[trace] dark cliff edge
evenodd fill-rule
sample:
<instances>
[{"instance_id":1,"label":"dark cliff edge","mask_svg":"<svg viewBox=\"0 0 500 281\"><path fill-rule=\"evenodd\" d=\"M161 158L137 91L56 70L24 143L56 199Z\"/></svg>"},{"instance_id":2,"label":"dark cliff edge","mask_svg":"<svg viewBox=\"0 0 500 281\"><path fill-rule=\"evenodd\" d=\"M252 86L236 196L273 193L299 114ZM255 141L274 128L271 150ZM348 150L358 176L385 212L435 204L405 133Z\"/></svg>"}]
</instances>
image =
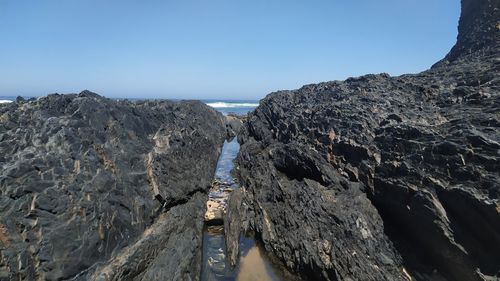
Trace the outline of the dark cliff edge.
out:
<instances>
[{"instance_id":1,"label":"dark cliff edge","mask_svg":"<svg viewBox=\"0 0 500 281\"><path fill-rule=\"evenodd\" d=\"M492 55L498 55L498 50L500 42L499 34L500 24L500 6L497 0L461 0L462 11L458 27L459 31L456 44L443 60L447 62L452 62L463 57L470 55L479 55L483 56Z\"/></svg>"},{"instance_id":2,"label":"dark cliff edge","mask_svg":"<svg viewBox=\"0 0 500 281\"><path fill-rule=\"evenodd\" d=\"M242 146L237 161L237 175L243 188L231 198L226 224L229 255L233 261L237 256L237 229L255 230L268 251L290 269L308 280L499 280L500 273L500 0L463 0L457 43L446 57L427 71L417 74L392 77L386 74L371 75L305 86L297 90L276 92L267 96L249 117L239 137Z\"/></svg>"},{"instance_id":3,"label":"dark cliff edge","mask_svg":"<svg viewBox=\"0 0 500 281\"><path fill-rule=\"evenodd\" d=\"M203 216L205 211L206 191L211 182L223 141L226 135L225 120L221 114L198 101L171 102L167 101L119 101L104 98L87 90L79 94L53 95L29 101L21 100L0 106L0 280L200 280ZM158 194L165 200L163 205L169 207L167 212L155 198Z\"/></svg>"}]
</instances>

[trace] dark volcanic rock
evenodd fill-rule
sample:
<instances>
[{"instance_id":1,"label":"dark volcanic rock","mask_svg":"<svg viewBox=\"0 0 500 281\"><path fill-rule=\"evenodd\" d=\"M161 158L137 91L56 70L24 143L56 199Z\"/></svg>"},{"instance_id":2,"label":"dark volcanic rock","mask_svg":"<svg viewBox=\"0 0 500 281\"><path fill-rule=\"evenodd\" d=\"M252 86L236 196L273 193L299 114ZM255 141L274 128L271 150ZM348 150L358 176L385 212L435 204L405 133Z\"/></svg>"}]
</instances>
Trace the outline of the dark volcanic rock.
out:
<instances>
[{"instance_id":1,"label":"dark volcanic rock","mask_svg":"<svg viewBox=\"0 0 500 281\"><path fill-rule=\"evenodd\" d=\"M259 234L267 250L277 256L291 269L310 280L438 280L443 277L449 280L487 280L500 278L500 22L500 0L463 0L457 44L446 58L421 74L392 77L382 74L305 86L295 91L281 91L268 95L250 116L240 137L242 145L237 162L238 176L244 189L241 198L230 199L229 213L245 222ZM234 228L243 223L227 218L228 245L234 247ZM232 204L244 204L245 208L238 214L239 209Z\"/></svg>"},{"instance_id":2,"label":"dark volcanic rock","mask_svg":"<svg viewBox=\"0 0 500 281\"><path fill-rule=\"evenodd\" d=\"M207 197L198 192L188 203L173 207L168 213L162 213L156 222L140 236L139 240L123 250L104 265L100 265L90 280L199 280L201 269L202 252L200 238L200 234L203 230L203 222L202 218L205 211L203 207Z\"/></svg>"},{"instance_id":3,"label":"dark volcanic rock","mask_svg":"<svg viewBox=\"0 0 500 281\"><path fill-rule=\"evenodd\" d=\"M228 114L230 115L226 116L225 115L226 121L226 125L227 137L230 141L231 140L239 133L243 126L243 122L245 122L246 118L242 116Z\"/></svg>"},{"instance_id":4,"label":"dark volcanic rock","mask_svg":"<svg viewBox=\"0 0 500 281\"><path fill-rule=\"evenodd\" d=\"M498 34L500 27L500 3L496 0L461 0L462 8L462 12L459 24L459 32L456 45L452 49L445 59L447 61L453 61L465 55L470 55L474 53L490 53L495 54L498 48L500 41Z\"/></svg>"},{"instance_id":5,"label":"dark volcanic rock","mask_svg":"<svg viewBox=\"0 0 500 281\"><path fill-rule=\"evenodd\" d=\"M0 106L0 215L0 280L52 280L75 279L120 280L198 280L200 271L202 226L206 197L205 191L212 179L220 149L226 133L223 116L200 102L143 101L139 102L108 100L85 90L77 95L51 95L30 102L20 101ZM161 203L154 198L159 193L170 210L163 214Z\"/></svg>"}]
</instances>

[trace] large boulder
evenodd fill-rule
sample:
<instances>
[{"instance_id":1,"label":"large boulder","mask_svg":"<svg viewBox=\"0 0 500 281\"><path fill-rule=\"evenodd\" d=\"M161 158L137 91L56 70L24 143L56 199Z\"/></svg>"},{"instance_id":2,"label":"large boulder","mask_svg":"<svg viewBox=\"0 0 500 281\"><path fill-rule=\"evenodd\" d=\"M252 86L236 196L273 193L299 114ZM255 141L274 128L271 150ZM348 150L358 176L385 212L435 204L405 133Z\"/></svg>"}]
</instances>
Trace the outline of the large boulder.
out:
<instances>
[{"instance_id":1,"label":"large boulder","mask_svg":"<svg viewBox=\"0 0 500 281\"><path fill-rule=\"evenodd\" d=\"M198 101L173 102L167 101L132 101L107 99L88 91L77 94L62 95L54 94L28 102L20 100L0 107L0 280L61 280L65 279L134 280L198 279L200 275L201 239L207 189L211 182L225 134L225 121L222 115Z\"/></svg>"},{"instance_id":2,"label":"large boulder","mask_svg":"<svg viewBox=\"0 0 500 281\"><path fill-rule=\"evenodd\" d=\"M255 230L268 251L279 258L287 267L309 280L453 280L487 280L500 278L500 44L500 0L463 0L457 44L448 55L431 69L415 75L404 75L397 77L381 74L304 86L297 90L272 93L262 100L259 107L250 115L239 138L242 145L237 162L237 173L243 188L242 194L230 200L229 215L238 218L238 223L227 217L228 245L235 248L235 226Z\"/></svg>"}]
</instances>

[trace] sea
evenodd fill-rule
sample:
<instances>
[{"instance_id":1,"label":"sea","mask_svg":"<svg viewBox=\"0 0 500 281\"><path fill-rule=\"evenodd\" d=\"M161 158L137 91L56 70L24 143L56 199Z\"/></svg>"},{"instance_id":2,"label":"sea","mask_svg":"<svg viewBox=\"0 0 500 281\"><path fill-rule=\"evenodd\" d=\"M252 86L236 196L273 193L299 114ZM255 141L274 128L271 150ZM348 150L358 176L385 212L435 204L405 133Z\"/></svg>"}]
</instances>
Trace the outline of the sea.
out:
<instances>
[{"instance_id":1,"label":"sea","mask_svg":"<svg viewBox=\"0 0 500 281\"><path fill-rule=\"evenodd\" d=\"M0 104L3 103L9 103L15 100L17 98L14 96L0 96Z\"/></svg>"},{"instance_id":2,"label":"sea","mask_svg":"<svg viewBox=\"0 0 500 281\"><path fill-rule=\"evenodd\" d=\"M211 99L207 100L201 100L201 101L219 111L225 115L232 114L241 115L245 115L249 112L256 108L259 104L259 100L237 100L215 99ZM8 103L16 100L16 96L0 96L0 103ZM139 100L140 98L135 99L133 98L127 98L130 100ZM32 98L27 96L22 97L26 99ZM180 100L178 99L171 99L174 100Z\"/></svg>"},{"instance_id":3,"label":"sea","mask_svg":"<svg viewBox=\"0 0 500 281\"><path fill-rule=\"evenodd\" d=\"M259 104L259 100L202 100L203 102L219 111L225 115L232 113L238 115L245 115L249 112L255 109Z\"/></svg>"}]
</instances>

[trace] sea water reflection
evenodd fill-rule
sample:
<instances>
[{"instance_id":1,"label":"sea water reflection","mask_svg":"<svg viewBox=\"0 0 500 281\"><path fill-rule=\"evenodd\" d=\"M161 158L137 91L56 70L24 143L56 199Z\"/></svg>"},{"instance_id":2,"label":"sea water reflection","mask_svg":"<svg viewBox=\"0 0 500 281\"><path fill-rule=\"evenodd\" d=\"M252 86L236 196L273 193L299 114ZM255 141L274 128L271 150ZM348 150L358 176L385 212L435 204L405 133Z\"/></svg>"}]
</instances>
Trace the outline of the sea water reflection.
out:
<instances>
[{"instance_id":1,"label":"sea water reflection","mask_svg":"<svg viewBox=\"0 0 500 281\"><path fill-rule=\"evenodd\" d=\"M286 280L279 275L279 270L275 268L265 253L264 247L256 242L252 235L242 235L240 238L240 259L238 264L233 268L226 259L226 251L223 226L206 226L203 235L203 250L202 281L211 281L215 280L222 281L228 281L232 280L241 281L271 281ZM233 188L240 188L234 180L231 174L231 170L235 167L233 162L239 151L239 145L236 139L230 142L225 142L218 163L215 176L216 180L226 183Z\"/></svg>"}]
</instances>

